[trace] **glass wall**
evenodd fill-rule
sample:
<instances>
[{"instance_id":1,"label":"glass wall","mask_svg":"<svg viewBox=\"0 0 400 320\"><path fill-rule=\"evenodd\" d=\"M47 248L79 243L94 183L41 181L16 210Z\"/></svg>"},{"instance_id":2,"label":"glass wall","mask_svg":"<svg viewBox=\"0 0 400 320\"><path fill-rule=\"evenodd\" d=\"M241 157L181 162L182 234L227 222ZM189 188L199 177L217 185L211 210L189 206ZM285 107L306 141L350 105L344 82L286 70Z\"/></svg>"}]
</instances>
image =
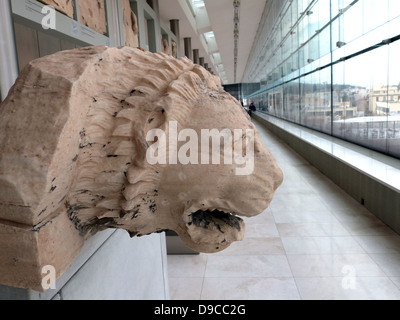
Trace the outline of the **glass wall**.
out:
<instances>
[{"instance_id":1,"label":"glass wall","mask_svg":"<svg viewBox=\"0 0 400 320\"><path fill-rule=\"evenodd\" d=\"M242 84L231 84L229 85L223 85L225 91L229 93L239 101L242 101L242 97L241 92L242 94L241 85Z\"/></svg>"},{"instance_id":2,"label":"glass wall","mask_svg":"<svg viewBox=\"0 0 400 320\"><path fill-rule=\"evenodd\" d=\"M243 92L248 102L255 102L258 110L346 140L400 158L400 0L295 0L286 2L281 8L281 14L276 16L274 25L266 41L269 46L259 46L262 50L252 55L257 62L247 64L261 70L247 70L245 82L251 84L258 83L259 87L256 92L249 85L243 84ZM263 75L253 79L251 75L258 73Z\"/></svg>"}]
</instances>

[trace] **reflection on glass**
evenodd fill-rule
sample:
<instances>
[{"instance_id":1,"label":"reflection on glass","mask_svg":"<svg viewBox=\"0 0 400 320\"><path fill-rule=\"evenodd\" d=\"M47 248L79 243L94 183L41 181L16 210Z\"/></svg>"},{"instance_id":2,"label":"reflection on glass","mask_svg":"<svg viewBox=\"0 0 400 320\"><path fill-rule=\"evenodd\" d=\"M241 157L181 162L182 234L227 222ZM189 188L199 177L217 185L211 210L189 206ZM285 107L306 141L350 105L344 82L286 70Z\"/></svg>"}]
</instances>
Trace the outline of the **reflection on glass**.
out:
<instances>
[{"instance_id":1,"label":"reflection on glass","mask_svg":"<svg viewBox=\"0 0 400 320\"><path fill-rule=\"evenodd\" d=\"M387 71L387 46L382 48L360 55L341 64L335 67L334 72L334 79L339 81L334 82L334 103L337 107L334 113L335 119L333 123L333 130L334 134L353 142L381 151L386 152L386 136L385 132L387 124ZM344 79L342 84L340 78Z\"/></svg>"},{"instance_id":2,"label":"reflection on glass","mask_svg":"<svg viewBox=\"0 0 400 320\"><path fill-rule=\"evenodd\" d=\"M359 1L364 5L363 15L364 29L364 34L382 25L388 21L389 17L389 11L388 13L389 5L389 0L370 1L372 0Z\"/></svg>"},{"instance_id":3,"label":"reflection on glass","mask_svg":"<svg viewBox=\"0 0 400 320\"><path fill-rule=\"evenodd\" d=\"M387 133L388 149L388 153L400 158L400 59L399 61L400 53L400 42L397 42L389 46L389 76L388 99L388 110L387 108L388 116Z\"/></svg>"},{"instance_id":4,"label":"reflection on glass","mask_svg":"<svg viewBox=\"0 0 400 320\"><path fill-rule=\"evenodd\" d=\"M251 95L251 86L245 86L252 100L256 101L261 111L302 125L400 158L400 40L383 46L382 40L400 35L400 0L358 0L321 0L313 2L309 0L296 0L291 2L291 7L281 15L267 46L268 62L264 65L265 91L257 95Z\"/></svg>"},{"instance_id":5,"label":"reflection on glass","mask_svg":"<svg viewBox=\"0 0 400 320\"><path fill-rule=\"evenodd\" d=\"M396 0L389 0L389 5L388 9L389 13L389 20L393 19L400 16L400 1Z\"/></svg>"}]
</instances>

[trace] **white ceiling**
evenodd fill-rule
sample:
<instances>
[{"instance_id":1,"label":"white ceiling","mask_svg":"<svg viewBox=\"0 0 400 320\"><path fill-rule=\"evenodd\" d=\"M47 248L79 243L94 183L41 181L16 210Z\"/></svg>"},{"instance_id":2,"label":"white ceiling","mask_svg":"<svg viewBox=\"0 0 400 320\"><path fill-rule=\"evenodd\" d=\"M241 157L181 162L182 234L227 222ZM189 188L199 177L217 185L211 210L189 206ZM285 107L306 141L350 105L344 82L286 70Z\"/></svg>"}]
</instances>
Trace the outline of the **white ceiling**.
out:
<instances>
[{"instance_id":1,"label":"white ceiling","mask_svg":"<svg viewBox=\"0 0 400 320\"><path fill-rule=\"evenodd\" d=\"M160 16L161 20L168 26L170 25L169 21L177 18L180 22L179 30L180 28L180 34L181 50L180 55L184 57L184 38L188 37L192 38L192 49L200 49L200 57L205 57L205 62L210 64L210 59L208 54L208 50L201 43L200 38L200 34L198 30L197 24L194 17L190 16L191 13L186 4L186 0L159 0L159 4Z\"/></svg>"},{"instance_id":2,"label":"white ceiling","mask_svg":"<svg viewBox=\"0 0 400 320\"><path fill-rule=\"evenodd\" d=\"M234 78L234 10L233 4L234 0L204 0L205 7L196 9L196 17L194 17L188 5L186 0L159 0L160 14L161 19L165 24L169 25L169 20L176 19L180 20L181 56L184 56L184 44L183 40L186 36L192 38L192 49L200 49L200 57L204 57L205 60L216 74L221 76L225 84L235 83ZM238 50L237 83L242 82L243 75L247 62L265 5L266 0L241 0L240 11L239 46ZM215 38L207 38L208 43L201 39L204 35L202 34L213 31Z\"/></svg>"}]
</instances>

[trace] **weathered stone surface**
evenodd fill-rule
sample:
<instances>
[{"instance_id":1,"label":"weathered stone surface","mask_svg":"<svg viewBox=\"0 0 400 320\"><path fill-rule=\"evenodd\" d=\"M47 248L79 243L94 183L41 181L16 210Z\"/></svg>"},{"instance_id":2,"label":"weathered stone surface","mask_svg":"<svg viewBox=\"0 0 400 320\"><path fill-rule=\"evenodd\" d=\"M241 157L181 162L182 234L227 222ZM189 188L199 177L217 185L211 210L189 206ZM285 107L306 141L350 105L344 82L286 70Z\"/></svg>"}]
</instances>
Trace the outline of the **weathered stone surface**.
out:
<instances>
[{"instance_id":1,"label":"weathered stone surface","mask_svg":"<svg viewBox=\"0 0 400 320\"><path fill-rule=\"evenodd\" d=\"M123 11L123 19L125 38L125 45L131 47L136 48L139 46L138 37L138 31L137 18L134 12L132 11L129 0L124 0L122 1Z\"/></svg>"},{"instance_id":2,"label":"weathered stone surface","mask_svg":"<svg viewBox=\"0 0 400 320\"><path fill-rule=\"evenodd\" d=\"M12 286L40 288L42 264L51 264L61 273L71 262L85 239L106 228L118 228L127 230L131 236L140 236L173 229L190 248L202 252L218 252L244 236L244 222L239 216L249 217L260 214L269 206L275 191L282 182L282 173L271 154L262 143L254 126L238 101L223 90L219 79L186 58L177 59L162 53L155 54L131 48L88 47L54 54L31 62L21 74L6 100L0 106L0 150L0 246L9 249L0 251L0 282ZM239 130L240 156L246 153L250 144L254 142L254 170L245 175L236 175L237 170L244 166L237 162L213 164L211 150L198 141L199 163L174 162L174 155L186 156L187 136L173 138L175 125L177 134L186 129L201 138L203 130L218 130L223 133ZM147 135L155 129L163 132L169 148L166 152L167 163L151 163L148 156L150 150L163 142L148 139ZM206 155L210 162L201 164L200 157ZM246 130L255 133L253 140Z\"/></svg>"},{"instance_id":3,"label":"weathered stone surface","mask_svg":"<svg viewBox=\"0 0 400 320\"><path fill-rule=\"evenodd\" d=\"M0 224L0 284L15 287L31 289L42 292L48 289L42 286L42 281L47 272L43 274L44 267L49 266L53 267L56 273L56 278L60 277L70 265L82 248L84 240L69 220L65 208L60 208L51 219L36 226L31 226L3 221Z\"/></svg>"},{"instance_id":4,"label":"weathered stone surface","mask_svg":"<svg viewBox=\"0 0 400 320\"><path fill-rule=\"evenodd\" d=\"M71 18L73 18L74 12L73 4L73 0L38 0L41 2L47 5L49 5L53 6L56 10L61 12L70 17Z\"/></svg>"},{"instance_id":5,"label":"weathered stone surface","mask_svg":"<svg viewBox=\"0 0 400 320\"><path fill-rule=\"evenodd\" d=\"M79 7L80 13L81 23L94 30L102 34L106 34L107 32L106 19L105 0L91 0L89 1L79 1Z\"/></svg>"}]
</instances>

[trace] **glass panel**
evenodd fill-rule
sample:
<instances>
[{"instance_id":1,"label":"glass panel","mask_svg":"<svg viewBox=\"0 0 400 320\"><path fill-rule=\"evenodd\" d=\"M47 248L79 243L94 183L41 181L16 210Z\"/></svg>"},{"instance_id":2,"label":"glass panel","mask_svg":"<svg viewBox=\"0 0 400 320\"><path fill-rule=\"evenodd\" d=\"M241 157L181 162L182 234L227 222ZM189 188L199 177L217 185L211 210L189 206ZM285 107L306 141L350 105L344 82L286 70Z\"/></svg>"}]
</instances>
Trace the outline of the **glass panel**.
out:
<instances>
[{"instance_id":1,"label":"glass panel","mask_svg":"<svg viewBox=\"0 0 400 320\"><path fill-rule=\"evenodd\" d=\"M340 4L340 0L333 0L329 1L331 2L331 9L332 17L335 17L339 12L340 6L339 8Z\"/></svg>"},{"instance_id":2,"label":"glass panel","mask_svg":"<svg viewBox=\"0 0 400 320\"><path fill-rule=\"evenodd\" d=\"M260 111L264 112L268 112L269 107L268 106L268 94L266 91L263 95L263 104L264 106L262 110Z\"/></svg>"},{"instance_id":3,"label":"glass panel","mask_svg":"<svg viewBox=\"0 0 400 320\"><path fill-rule=\"evenodd\" d=\"M289 119L289 112L288 112L290 105L290 99L289 101L290 94L289 92L290 88L286 83L283 87L283 108L282 117L287 120Z\"/></svg>"},{"instance_id":4,"label":"glass panel","mask_svg":"<svg viewBox=\"0 0 400 320\"><path fill-rule=\"evenodd\" d=\"M310 126L312 122L311 107L311 98L312 88L311 90L312 85L310 76L305 76L300 79L300 87L301 103L300 114L301 124L305 125L306 126Z\"/></svg>"},{"instance_id":5,"label":"glass panel","mask_svg":"<svg viewBox=\"0 0 400 320\"><path fill-rule=\"evenodd\" d=\"M316 2L315 4L308 13L308 18L309 34L309 38L310 38L315 35L316 32L320 29L319 12L319 2Z\"/></svg>"},{"instance_id":6,"label":"glass panel","mask_svg":"<svg viewBox=\"0 0 400 320\"><path fill-rule=\"evenodd\" d=\"M320 33L319 38L319 45L320 57L322 57L330 53L331 49L330 32L330 27L327 27Z\"/></svg>"},{"instance_id":7,"label":"glass panel","mask_svg":"<svg viewBox=\"0 0 400 320\"><path fill-rule=\"evenodd\" d=\"M332 38L331 41L332 51L334 51L338 49L338 47L337 45L341 39L344 39L341 36L341 29L340 29L342 25L341 22L341 18L334 20L331 25L332 32L331 33ZM338 59L334 57L334 61Z\"/></svg>"},{"instance_id":8,"label":"glass panel","mask_svg":"<svg viewBox=\"0 0 400 320\"><path fill-rule=\"evenodd\" d=\"M299 83L300 85L299 80L295 80L290 83L290 96L289 101L290 105L289 110L290 108L290 113L289 120L294 121L292 122L299 123L300 121L300 91L299 93L300 88Z\"/></svg>"},{"instance_id":9,"label":"glass panel","mask_svg":"<svg viewBox=\"0 0 400 320\"><path fill-rule=\"evenodd\" d=\"M389 19L392 19L400 16L400 1L398 0L389 0Z\"/></svg>"},{"instance_id":10,"label":"glass panel","mask_svg":"<svg viewBox=\"0 0 400 320\"><path fill-rule=\"evenodd\" d=\"M275 112L278 117L282 118L283 116L283 89L284 88L280 87L274 90L274 98L273 96L274 102Z\"/></svg>"},{"instance_id":11,"label":"glass panel","mask_svg":"<svg viewBox=\"0 0 400 320\"><path fill-rule=\"evenodd\" d=\"M293 0L291 7L292 9L292 26L294 26L294 25L297 21L301 11L299 11L298 2L300 0Z\"/></svg>"},{"instance_id":12,"label":"glass panel","mask_svg":"<svg viewBox=\"0 0 400 320\"><path fill-rule=\"evenodd\" d=\"M319 16L319 29L323 28L326 24L328 24L331 18L330 17L330 1L328 0L320 0L319 3L319 8L318 12Z\"/></svg>"},{"instance_id":13,"label":"glass panel","mask_svg":"<svg viewBox=\"0 0 400 320\"><path fill-rule=\"evenodd\" d=\"M331 134L332 127L331 126L331 68L329 67L324 69L320 73L320 99L321 103L320 105L321 111L320 109L321 117L321 126L320 130L325 133Z\"/></svg>"},{"instance_id":14,"label":"glass panel","mask_svg":"<svg viewBox=\"0 0 400 320\"><path fill-rule=\"evenodd\" d=\"M343 84L340 84L341 73L340 66L334 67L334 77L335 81L334 88L334 114L335 118L334 125L334 134L361 145L367 146L379 151L386 152L386 139L385 132L387 124L387 74L388 70L387 63L387 46L381 48L351 59L342 64L344 69Z\"/></svg>"},{"instance_id":15,"label":"glass panel","mask_svg":"<svg viewBox=\"0 0 400 320\"><path fill-rule=\"evenodd\" d=\"M370 0L361 1L364 5L363 17L364 21L364 34L387 22L389 18L389 4L388 0L382 0L378 1Z\"/></svg>"},{"instance_id":16,"label":"glass panel","mask_svg":"<svg viewBox=\"0 0 400 320\"><path fill-rule=\"evenodd\" d=\"M291 21L292 15L291 11L291 7L290 6L286 13L283 20L282 29L282 35L283 37L287 35L290 31L290 29L292 26Z\"/></svg>"},{"instance_id":17,"label":"glass panel","mask_svg":"<svg viewBox=\"0 0 400 320\"><path fill-rule=\"evenodd\" d=\"M370 57L370 63L372 71L371 92L372 90L374 95L378 89L380 91L379 100L376 104L376 108L373 112L373 118L370 120L374 123L371 134L369 131L369 147L379 151L386 152L387 148L386 138L384 135L387 129L387 124L389 112L388 111L388 104L389 90L388 81L389 71L388 66L389 46L385 46L375 50L368 54Z\"/></svg>"},{"instance_id":18,"label":"glass panel","mask_svg":"<svg viewBox=\"0 0 400 320\"><path fill-rule=\"evenodd\" d=\"M272 30L273 25L278 26L266 44L258 46L265 49L265 54L254 55L260 57L265 55L262 70L254 73L254 78L262 78L263 84L272 87L256 97L259 110L344 139L369 148L400 157L400 72L400 41L382 46L382 40L400 35L400 0L394 0L330 0L321 0L313 2L313 7L309 7L311 0L293 0L287 12L280 12L279 2L274 2L273 8L275 19L269 19L267 30ZM246 86L246 90L251 92L252 86ZM335 18L330 25L330 18ZM343 14L340 10L347 9ZM284 44L280 41L285 38Z\"/></svg>"},{"instance_id":19,"label":"glass panel","mask_svg":"<svg viewBox=\"0 0 400 320\"><path fill-rule=\"evenodd\" d=\"M307 62L310 63L315 61L319 59L320 57L320 37L321 36L317 35L309 42L308 47L309 52L308 50Z\"/></svg>"},{"instance_id":20,"label":"glass panel","mask_svg":"<svg viewBox=\"0 0 400 320\"><path fill-rule=\"evenodd\" d=\"M397 71L400 70L400 42L393 43L389 47L389 82L388 109L389 115L387 131L388 149L388 153L396 157L400 157L400 73Z\"/></svg>"},{"instance_id":21,"label":"glass panel","mask_svg":"<svg viewBox=\"0 0 400 320\"><path fill-rule=\"evenodd\" d=\"M299 28L299 39L300 45L305 43L308 39L308 16L306 16L300 21L299 25L298 30Z\"/></svg>"},{"instance_id":22,"label":"glass panel","mask_svg":"<svg viewBox=\"0 0 400 320\"><path fill-rule=\"evenodd\" d=\"M344 15L343 19L344 37L343 41L346 43L350 43L353 40L359 37L363 34L363 1L359 1L349 9ZM367 2L377 2L372 0L367 0Z\"/></svg>"},{"instance_id":23,"label":"glass panel","mask_svg":"<svg viewBox=\"0 0 400 320\"><path fill-rule=\"evenodd\" d=\"M368 102L368 92L370 92L372 75L372 69L364 67L369 64L371 57L368 55L362 55L345 62L345 87L342 91L342 95L347 98L343 99L346 103L344 112L345 126L345 139L364 145L368 145L369 133L369 127L367 124L370 119L365 116L369 115L369 107L366 102L363 106L363 101ZM360 118L356 119L358 115Z\"/></svg>"},{"instance_id":24,"label":"glass panel","mask_svg":"<svg viewBox=\"0 0 400 320\"><path fill-rule=\"evenodd\" d=\"M333 88L332 93L333 109L332 114L333 112L333 135L342 138L344 137L345 123L345 113L346 101L344 93L345 85L344 70L345 72L345 62L333 65Z\"/></svg>"}]
</instances>

